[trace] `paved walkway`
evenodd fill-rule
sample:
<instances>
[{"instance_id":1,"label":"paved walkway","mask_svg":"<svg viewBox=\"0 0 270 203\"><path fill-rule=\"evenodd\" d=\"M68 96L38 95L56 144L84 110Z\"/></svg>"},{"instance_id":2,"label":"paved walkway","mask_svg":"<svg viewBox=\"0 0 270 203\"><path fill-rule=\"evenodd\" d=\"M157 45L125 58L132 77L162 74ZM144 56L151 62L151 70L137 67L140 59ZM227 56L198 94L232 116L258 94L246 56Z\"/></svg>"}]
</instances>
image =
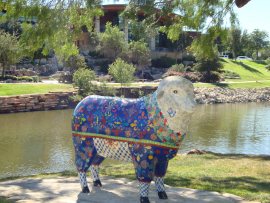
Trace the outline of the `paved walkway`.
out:
<instances>
[{"instance_id":1,"label":"paved walkway","mask_svg":"<svg viewBox=\"0 0 270 203\"><path fill-rule=\"evenodd\" d=\"M53 178L21 179L10 181L0 182L0 196L5 196L19 203L36 203L40 202L59 203L135 203L139 203L139 184L137 181L133 181L123 178L116 179L106 176L100 178L103 185L101 188L94 187L90 189L91 193L89 194L80 193L80 185L77 177L65 178L60 177L58 178ZM229 194L221 194L217 192L209 192L202 190L183 188L176 188L165 185L166 192L169 198L168 200L161 200L158 198L154 183L151 183L149 197L151 203L230 203L247 203L243 198Z\"/></svg>"}]
</instances>

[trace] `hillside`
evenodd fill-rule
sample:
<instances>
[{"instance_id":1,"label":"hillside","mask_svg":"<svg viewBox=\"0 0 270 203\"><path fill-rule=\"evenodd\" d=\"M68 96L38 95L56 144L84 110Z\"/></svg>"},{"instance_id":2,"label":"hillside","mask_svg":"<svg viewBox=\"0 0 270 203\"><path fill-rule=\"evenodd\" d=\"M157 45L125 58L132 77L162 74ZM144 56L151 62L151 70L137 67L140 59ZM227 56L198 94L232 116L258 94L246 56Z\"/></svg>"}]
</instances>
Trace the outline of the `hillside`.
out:
<instances>
[{"instance_id":1,"label":"hillside","mask_svg":"<svg viewBox=\"0 0 270 203\"><path fill-rule=\"evenodd\" d=\"M249 81L266 80L270 80L270 72L264 67L265 65L259 62L250 61L246 60L243 60L243 63L240 63L240 61L236 61L228 59L223 59L222 62L224 66L225 69L233 71L239 74L241 78L242 79L227 79L224 81L235 81L233 82L242 81Z\"/></svg>"}]
</instances>

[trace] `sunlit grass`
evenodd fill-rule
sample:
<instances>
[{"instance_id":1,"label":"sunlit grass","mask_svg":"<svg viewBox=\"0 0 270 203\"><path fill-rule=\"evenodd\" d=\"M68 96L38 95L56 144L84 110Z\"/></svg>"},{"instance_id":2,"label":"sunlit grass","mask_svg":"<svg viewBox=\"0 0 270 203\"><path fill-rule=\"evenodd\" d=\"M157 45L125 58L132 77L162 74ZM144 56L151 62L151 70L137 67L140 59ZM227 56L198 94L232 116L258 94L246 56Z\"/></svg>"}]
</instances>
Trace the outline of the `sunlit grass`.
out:
<instances>
[{"instance_id":1,"label":"sunlit grass","mask_svg":"<svg viewBox=\"0 0 270 203\"><path fill-rule=\"evenodd\" d=\"M242 79L224 79L227 81L236 81L234 82L241 81L249 81L266 80L270 80L270 72L267 72L265 68L263 68L263 65L258 63L246 60L242 60L243 64L242 62L241 64L239 60L235 61L230 59L223 59L222 62L224 66L225 69L233 71L239 74L241 78Z\"/></svg>"},{"instance_id":2,"label":"sunlit grass","mask_svg":"<svg viewBox=\"0 0 270 203\"><path fill-rule=\"evenodd\" d=\"M165 184L175 187L199 189L210 191L216 191L220 193L228 193L240 196L250 201L259 201L265 203L270 203L270 156L245 155L229 154L205 154L201 155L177 156L169 162L169 166L165 178ZM132 180L136 180L134 169L132 163L123 163L119 164L102 166L99 173L103 176L110 176L114 178L127 178ZM32 176L27 176L23 178L34 178L57 177L61 176L64 177L77 177L77 171L64 171L64 172L49 174L43 174ZM23 177L10 177L8 178L0 179L1 181L17 179ZM87 176L91 175L88 172Z\"/></svg>"},{"instance_id":3,"label":"sunlit grass","mask_svg":"<svg viewBox=\"0 0 270 203\"><path fill-rule=\"evenodd\" d=\"M50 91L66 91L73 90L73 86L70 84L0 84L0 96L18 95L27 94L44 94L49 92Z\"/></svg>"}]
</instances>

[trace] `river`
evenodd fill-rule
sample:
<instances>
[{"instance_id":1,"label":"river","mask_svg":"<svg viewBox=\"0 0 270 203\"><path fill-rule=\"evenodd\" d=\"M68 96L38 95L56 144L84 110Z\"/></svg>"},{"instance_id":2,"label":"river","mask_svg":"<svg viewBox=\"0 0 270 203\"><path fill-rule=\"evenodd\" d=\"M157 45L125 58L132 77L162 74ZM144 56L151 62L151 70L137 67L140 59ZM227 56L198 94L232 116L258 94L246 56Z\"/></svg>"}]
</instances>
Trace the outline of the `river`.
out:
<instances>
[{"instance_id":1,"label":"river","mask_svg":"<svg viewBox=\"0 0 270 203\"><path fill-rule=\"evenodd\" d=\"M0 178L11 176L35 174L49 172L57 172L67 170L75 170L74 159L74 151L71 136L71 117L73 110L57 110L53 111L45 111L9 114L0 114ZM180 153L185 153L194 148L223 153L257 154L265 154L270 155L270 102L250 103L216 104L214 105L198 105L198 108L191 121L187 135L179 150ZM112 163L109 159L103 165Z\"/></svg>"}]
</instances>

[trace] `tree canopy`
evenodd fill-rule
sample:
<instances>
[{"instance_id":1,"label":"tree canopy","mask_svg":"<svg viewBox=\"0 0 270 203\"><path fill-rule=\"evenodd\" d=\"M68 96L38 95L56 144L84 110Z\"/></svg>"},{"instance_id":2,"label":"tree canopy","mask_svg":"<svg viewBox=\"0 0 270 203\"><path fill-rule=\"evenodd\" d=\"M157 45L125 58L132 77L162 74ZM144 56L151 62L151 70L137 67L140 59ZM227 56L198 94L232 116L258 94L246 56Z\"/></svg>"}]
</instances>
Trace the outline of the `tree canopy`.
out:
<instances>
[{"instance_id":1,"label":"tree canopy","mask_svg":"<svg viewBox=\"0 0 270 203\"><path fill-rule=\"evenodd\" d=\"M259 29L255 29L250 35L250 45L253 50L256 50L257 60L258 58L258 54L259 50L267 47L268 45L269 47L269 36L267 32L265 31L260 31Z\"/></svg>"},{"instance_id":2,"label":"tree canopy","mask_svg":"<svg viewBox=\"0 0 270 203\"><path fill-rule=\"evenodd\" d=\"M94 21L94 16L103 16L100 0L51 0L47 1L41 0L27 0L23 1L11 0L0 0L0 7L6 9L6 14L1 17L0 22L8 20L17 20L21 17L23 22L22 26L24 30L19 41L20 46L25 46L25 53L32 53L45 44L44 55L52 48L58 56L67 58L72 54L77 54L78 50L73 44L74 39L82 32L81 26L86 25L88 30L91 31ZM164 0L157 1L152 0L130 0L121 15L124 19L128 19L131 25L135 25L138 20L137 14L140 13L144 19L140 21L139 30L144 37L157 35L158 30L167 33L169 39L173 40L177 40L181 32L185 29L206 33L197 37L194 41L192 47L195 52L200 50L204 56L214 57L214 49L211 45L218 36L225 38L224 26L225 16L230 13L230 22L233 23L237 20L233 9L235 5L234 0ZM31 21L36 23L33 27Z\"/></svg>"},{"instance_id":3,"label":"tree canopy","mask_svg":"<svg viewBox=\"0 0 270 203\"><path fill-rule=\"evenodd\" d=\"M234 27L233 26L229 32L227 41L227 45L229 49L230 50L234 53L235 61L238 55L244 48L247 44L248 43L248 39L247 30L242 31L241 29Z\"/></svg>"},{"instance_id":4,"label":"tree canopy","mask_svg":"<svg viewBox=\"0 0 270 203\"><path fill-rule=\"evenodd\" d=\"M15 63L19 60L19 50L17 38L15 35L16 34L12 35L2 30L0 30L0 62L2 66L2 77L4 78L5 73L5 69L7 65L11 65Z\"/></svg>"}]
</instances>

